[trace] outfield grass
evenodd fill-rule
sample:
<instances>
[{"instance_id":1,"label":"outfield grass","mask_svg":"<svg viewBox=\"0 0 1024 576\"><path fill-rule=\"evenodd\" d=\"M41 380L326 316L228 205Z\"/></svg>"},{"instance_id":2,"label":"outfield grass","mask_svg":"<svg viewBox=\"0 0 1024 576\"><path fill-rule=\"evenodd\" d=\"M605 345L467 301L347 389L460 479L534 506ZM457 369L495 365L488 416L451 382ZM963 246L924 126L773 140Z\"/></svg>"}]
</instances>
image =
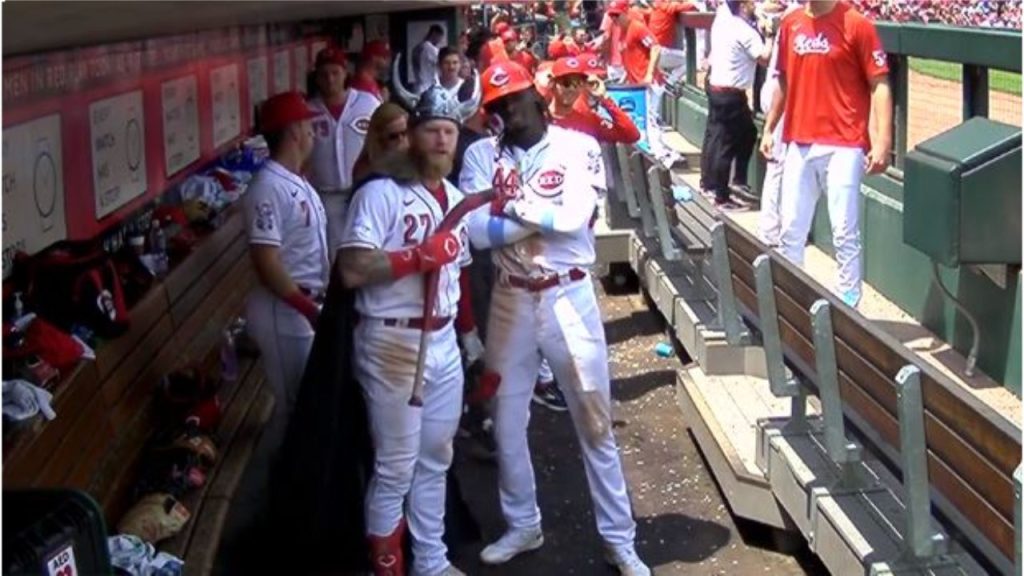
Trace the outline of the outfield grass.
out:
<instances>
[{"instance_id":1,"label":"outfield grass","mask_svg":"<svg viewBox=\"0 0 1024 576\"><path fill-rule=\"evenodd\" d=\"M955 63L917 58L909 58L910 69L916 72L938 78L955 82L962 82L962 65ZM989 70L989 86L991 90L1018 95L1022 94L1022 79L1020 73L1010 72L999 70Z\"/></svg>"}]
</instances>

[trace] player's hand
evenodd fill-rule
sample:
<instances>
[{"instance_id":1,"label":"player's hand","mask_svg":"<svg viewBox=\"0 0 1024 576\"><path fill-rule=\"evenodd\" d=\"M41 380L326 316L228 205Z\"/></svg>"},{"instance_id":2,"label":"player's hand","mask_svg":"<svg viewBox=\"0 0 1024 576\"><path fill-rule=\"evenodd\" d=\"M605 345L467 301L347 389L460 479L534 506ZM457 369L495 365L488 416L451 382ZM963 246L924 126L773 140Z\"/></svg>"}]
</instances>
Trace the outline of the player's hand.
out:
<instances>
[{"instance_id":1,"label":"player's hand","mask_svg":"<svg viewBox=\"0 0 1024 576\"><path fill-rule=\"evenodd\" d=\"M477 329L475 328L459 336L460 343L465 356L466 366L471 366L483 358L485 350L484 346L479 336Z\"/></svg>"},{"instance_id":2,"label":"player's hand","mask_svg":"<svg viewBox=\"0 0 1024 576\"><path fill-rule=\"evenodd\" d=\"M771 132L765 130L764 134L762 135L759 147L759 150L766 160L778 160L773 158L774 146L774 139Z\"/></svg>"},{"instance_id":3,"label":"player's hand","mask_svg":"<svg viewBox=\"0 0 1024 576\"><path fill-rule=\"evenodd\" d=\"M435 270L456 260L459 254L461 247L458 237L450 231L435 233L427 238L419 248L420 254L420 266L421 272L427 272Z\"/></svg>"},{"instance_id":4,"label":"player's hand","mask_svg":"<svg viewBox=\"0 0 1024 576\"><path fill-rule=\"evenodd\" d=\"M591 75L588 77L587 88L588 93L593 97L600 100L604 98L607 94L607 90L604 81L595 75Z\"/></svg>"},{"instance_id":5,"label":"player's hand","mask_svg":"<svg viewBox=\"0 0 1024 576\"><path fill-rule=\"evenodd\" d=\"M869 174L876 174L884 172L889 164L889 154L888 147L878 146L873 146L865 158L865 171Z\"/></svg>"}]
</instances>

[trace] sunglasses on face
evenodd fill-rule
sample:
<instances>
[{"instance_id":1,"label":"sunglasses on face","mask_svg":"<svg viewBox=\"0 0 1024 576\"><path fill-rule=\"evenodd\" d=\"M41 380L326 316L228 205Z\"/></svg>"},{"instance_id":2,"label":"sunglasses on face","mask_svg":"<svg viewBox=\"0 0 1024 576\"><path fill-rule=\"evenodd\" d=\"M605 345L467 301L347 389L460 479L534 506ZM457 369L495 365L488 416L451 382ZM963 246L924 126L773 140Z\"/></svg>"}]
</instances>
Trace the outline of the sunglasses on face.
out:
<instances>
[{"instance_id":1,"label":"sunglasses on face","mask_svg":"<svg viewBox=\"0 0 1024 576\"><path fill-rule=\"evenodd\" d=\"M573 75L573 76L564 77L559 79L559 84L567 88L577 88L583 86L585 82L585 79L578 76Z\"/></svg>"},{"instance_id":2,"label":"sunglasses on face","mask_svg":"<svg viewBox=\"0 0 1024 576\"><path fill-rule=\"evenodd\" d=\"M389 133L388 132L385 136L387 142L395 142L407 136L408 130L403 130Z\"/></svg>"}]
</instances>

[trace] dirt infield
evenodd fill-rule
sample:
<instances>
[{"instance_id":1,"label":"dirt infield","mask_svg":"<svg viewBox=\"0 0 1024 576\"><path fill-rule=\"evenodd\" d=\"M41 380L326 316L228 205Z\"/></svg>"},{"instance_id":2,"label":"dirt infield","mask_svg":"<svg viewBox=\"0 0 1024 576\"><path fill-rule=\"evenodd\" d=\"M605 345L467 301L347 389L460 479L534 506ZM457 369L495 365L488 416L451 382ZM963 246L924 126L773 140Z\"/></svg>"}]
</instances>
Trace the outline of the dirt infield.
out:
<instances>
[{"instance_id":1,"label":"dirt infield","mask_svg":"<svg viewBox=\"0 0 1024 576\"><path fill-rule=\"evenodd\" d=\"M962 83L937 78L910 70L908 79L909 87L908 110L908 149L912 149L917 144L960 123L962 116ZM1021 126L1022 102L1021 96L1001 92L991 91L989 101L989 117L996 121Z\"/></svg>"}]
</instances>

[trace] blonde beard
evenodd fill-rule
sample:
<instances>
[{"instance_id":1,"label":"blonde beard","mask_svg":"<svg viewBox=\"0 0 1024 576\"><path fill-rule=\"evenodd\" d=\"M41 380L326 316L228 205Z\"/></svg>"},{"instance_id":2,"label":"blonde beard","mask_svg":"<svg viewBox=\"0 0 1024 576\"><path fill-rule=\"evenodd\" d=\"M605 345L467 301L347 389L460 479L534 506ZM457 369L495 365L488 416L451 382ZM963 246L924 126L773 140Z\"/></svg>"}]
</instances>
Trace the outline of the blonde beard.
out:
<instances>
[{"instance_id":1,"label":"blonde beard","mask_svg":"<svg viewBox=\"0 0 1024 576\"><path fill-rule=\"evenodd\" d=\"M387 153L372 164L372 170L397 181L404 182L442 179L449 175L453 166L453 156L448 156L440 160L432 160L426 156L421 156L411 150L407 151L395 151Z\"/></svg>"}]
</instances>

